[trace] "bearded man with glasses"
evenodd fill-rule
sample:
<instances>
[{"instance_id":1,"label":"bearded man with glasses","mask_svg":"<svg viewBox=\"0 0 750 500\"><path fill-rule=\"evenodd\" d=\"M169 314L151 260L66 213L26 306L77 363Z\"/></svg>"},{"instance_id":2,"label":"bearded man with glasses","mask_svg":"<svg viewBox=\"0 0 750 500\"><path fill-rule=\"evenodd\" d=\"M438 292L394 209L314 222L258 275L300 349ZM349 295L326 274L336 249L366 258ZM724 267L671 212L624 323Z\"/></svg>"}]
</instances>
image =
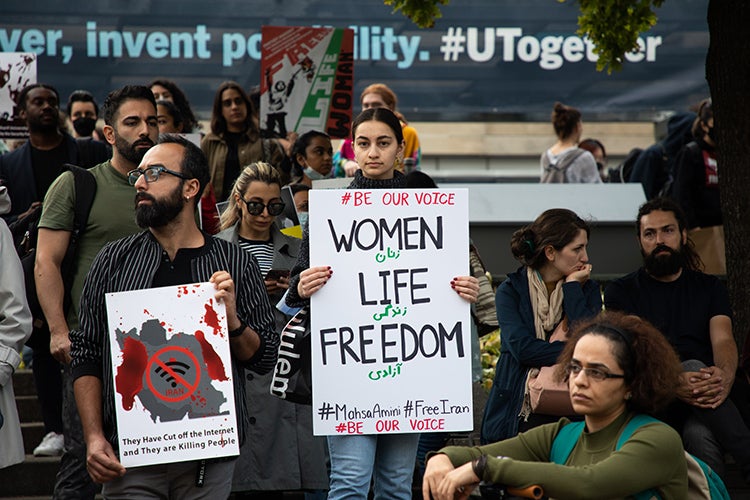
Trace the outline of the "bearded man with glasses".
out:
<instances>
[{"instance_id":1,"label":"bearded man with glasses","mask_svg":"<svg viewBox=\"0 0 750 500\"><path fill-rule=\"evenodd\" d=\"M96 256L83 289L80 328L71 332L72 369L75 380L75 394L86 438L89 474L97 482L104 484L102 494L107 498L172 498L187 499L228 498L236 458L184 462L137 467L126 471L119 460L115 399L105 297L107 293L204 282L212 282L216 290L215 299L226 306L229 348L231 352L235 403L240 444L244 441L248 419L244 388L246 368L261 374L266 373L274 367L279 339L274 330L272 309L264 289L262 276L254 259L235 245L215 238L200 230L195 219L196 205L210 178L206 158L199 148L182 137L166 134L143 158L139 167L127 175L136 188L135 201L136 221L145 231L110 243Z\"/></svg>"}]
</instances>

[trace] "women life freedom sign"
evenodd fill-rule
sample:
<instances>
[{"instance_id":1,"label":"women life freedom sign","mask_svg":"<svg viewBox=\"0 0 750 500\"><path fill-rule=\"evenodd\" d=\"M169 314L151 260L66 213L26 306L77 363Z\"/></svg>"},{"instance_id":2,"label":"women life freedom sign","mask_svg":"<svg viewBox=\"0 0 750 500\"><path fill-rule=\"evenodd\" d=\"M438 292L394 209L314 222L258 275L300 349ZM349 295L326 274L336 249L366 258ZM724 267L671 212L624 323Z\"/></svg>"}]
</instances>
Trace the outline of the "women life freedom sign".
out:
<instances>
[{"instance_id":1,"label":"women life freedom sign","mask_svg":"<svg viewBox=\"0 0 750 500\"><path fill-rule=\"evenodd\" d=\"M106 294L120 455L121 464L128 467L239 455L231 359L227 329L225 306L214 299L216 290L210 282Z\"/></svg>"},{"instance_id":2,"label":"women life freedom sign","mask_svg":"<svg viewBox=\"0 0 750 500\"><path fill-rule=\"evenodd\" d=\"M311 190L310 195L310 266L332 266L332 278L311 298L311 331L313 394L313 423L315 435L367 434L470 430L473 426L471 381L470 322L470 305L451 288L451 279L469 274L468 192L464 189L449 190Z\"/></svg>"}]
</instances>

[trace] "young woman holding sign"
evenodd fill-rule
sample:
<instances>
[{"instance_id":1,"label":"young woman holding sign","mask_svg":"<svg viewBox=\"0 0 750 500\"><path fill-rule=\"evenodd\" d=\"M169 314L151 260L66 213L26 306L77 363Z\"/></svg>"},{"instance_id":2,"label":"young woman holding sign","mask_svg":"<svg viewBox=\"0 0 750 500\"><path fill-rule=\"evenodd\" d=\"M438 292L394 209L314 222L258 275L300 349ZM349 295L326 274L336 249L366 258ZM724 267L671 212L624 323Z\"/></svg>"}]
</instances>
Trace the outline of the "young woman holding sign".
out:
<instances>
[{"instance_id":1,"label":"young woman holding sign","mask_svg":"<svg viewBox=\"0 0 750 500\"><path fill-rule=\"evenodd\" d=\"M331 463L329 500L348 499L367 499L370 484L370 480L374 475L374 499L410 500L412 496L411 487L419 434L382 434L375 435L329 436L328 441ZM387 108L375 108L364 111L353 121L352 128L355 154L359 167L349 189L398 189L407 187L404 175L395 170L396 161L403 156L404 142L401 125L397 117ZM299 258L293 269L287 301L288 306L298 307L307 304L311 296L323 287L334 274L330 266L309 267L309 232L305 225ZM461 297L470 302L476 301L479 287L476 278L469 276L455 277L447 286L451 286Z\"/></svg>"}]
</instances>

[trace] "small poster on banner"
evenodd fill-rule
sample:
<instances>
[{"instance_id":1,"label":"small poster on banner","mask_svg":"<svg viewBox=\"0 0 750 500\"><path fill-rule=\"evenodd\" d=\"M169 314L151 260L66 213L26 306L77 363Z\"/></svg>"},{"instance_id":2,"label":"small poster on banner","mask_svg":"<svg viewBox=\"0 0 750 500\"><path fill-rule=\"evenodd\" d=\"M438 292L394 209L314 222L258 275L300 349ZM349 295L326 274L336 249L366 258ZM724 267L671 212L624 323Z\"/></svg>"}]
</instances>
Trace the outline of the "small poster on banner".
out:
<instances>
[{"instance_id":1,"label":"small poster on banner","mask_svg":"<svg viewBox=\"0 0 750 500\"><path fill-rule=\"evenodd\" d=\"M310 266L331 266L333 274L326 284L311 297L311 321L313 396L313 426L315 435L333 435L462 431L473 429L471 374L470 304L451 288L452 278L469 275L468 191L464 189L439 190L319 190L310 190Z\"/></svg>"},{"instance_id":2,"label":"small poster on banner","mask_svg":"<svg viewBox=\"0 0 750 500\"><path fill-rule=\"evenodd\" d=\"M215 288L209 283L193 284L106 294L119 442L120 461L126 467L158 464L239 455L239 448L230 353L224 304L214 300Z\"/></svg>"},{"instance_id":3,"label":"small poster on banner","mask_svg":"<svg viewBox=\"0 0 750 500\"><path fill-rule=\"evenodd\" d=\"M334 138L348 138L352 112L352 94L354 73L353 42L353 29L263 26L262 31L261 54L261 73L260 126L266 136L286 138L289 132L303 133L312 130L322 131Z\"/></svg>"},{"instance_id":4,"label":"small poster on banner","mask_svg":"<svg viewBox=\"0 0 750 500\"><path fill-rule=\"evenodd\" d=\"M25 120L19 117L16 101L21 91L27 86L37 82L37 53L5 52L0 52L0 139L22 139L28 137L28 132Z\"/></svg>"}]
</instances>

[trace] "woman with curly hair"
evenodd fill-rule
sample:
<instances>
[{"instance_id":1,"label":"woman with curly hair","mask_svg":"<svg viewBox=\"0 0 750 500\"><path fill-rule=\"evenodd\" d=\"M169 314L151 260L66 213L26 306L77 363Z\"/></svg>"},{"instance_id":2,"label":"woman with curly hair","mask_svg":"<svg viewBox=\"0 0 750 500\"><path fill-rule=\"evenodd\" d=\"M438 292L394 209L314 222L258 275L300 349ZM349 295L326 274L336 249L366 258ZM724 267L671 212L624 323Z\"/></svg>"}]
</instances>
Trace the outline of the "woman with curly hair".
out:
<instances>
[{"instance_id":1,"label":"woman with curly hair","mask_svg":"<svg viewBox=\"0 0 750 500\"><path fill-rule=\"evenodd\" d=\"M533 484L541 485L545 494L558 499L623 498L654 489L663 498L687 499L687 467L680 435L665 423L642 416L658 411L675 398L682 368L675 351L659 331L644 319L606 311L593 320L577 325L559 359L561 366L557 373L558 379L567 381L574 410L584 417L584 426L564 464L550 463L556 439L570 425L577 425L566 418L538 427L507 440L480 447L447 447L429 458L423 486L424 497L439 500L468 497L472 486L482 481L524 487ZM638 426L623 443L617 442L628 423L636 417L647 422Z\"/></svg>"}]
</instances>

